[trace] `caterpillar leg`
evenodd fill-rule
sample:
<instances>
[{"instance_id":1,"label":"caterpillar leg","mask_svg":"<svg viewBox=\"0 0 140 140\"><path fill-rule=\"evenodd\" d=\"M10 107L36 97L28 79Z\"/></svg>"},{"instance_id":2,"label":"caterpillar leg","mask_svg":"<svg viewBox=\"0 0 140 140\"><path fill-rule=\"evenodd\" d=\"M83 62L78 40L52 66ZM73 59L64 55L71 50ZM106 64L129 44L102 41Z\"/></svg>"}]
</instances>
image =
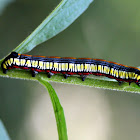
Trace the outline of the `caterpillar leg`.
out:
<instances>
[{"instance_id":1,"label":"caterpillar leg","mask_svg":"<svg viewBox=\"0 0 140 140\"><path fill-rule=\"evenodd\" d=\"M3 69L3 73L6 74L7 73L7 69Z\"/></svg>"},{"instance_id":2,"label":"caterpillar leg","mask_svg":"<svg viewBox=\"0 0 140 140\"><path fill-rule=\"evenodd\" d=\"M85 78L88 76L86 75L81 75L82 81L85 81Z\"/></svg>"},{"instance_id":3,"label":"caterpillar leg","mask_svg":"<svg viewBox=\"0 0 140 140\"><path fill-rule=\"evenodd\" d=\"M38 72L34 70L32 72L32 77L35 77Z\"/></svg>"},{"instance_id":4,"label":"caterpillar leg","mask_svg":"<svg viewBox=\"0 0 140 140\"><path fill-rule=\"evenodd\" d=\"M51 72L48 72L47 76L49 77L47 78L51 78L52 74L53 75L55 74Z\"/></svg>"},{"instance_id":5,"label":"caterpillar leg","mask_svg":"<svg viewBox=\"0 0 140 140\"><path fill-rule=\"evenodd\" d=\"M119 82L119 86L124 82L122 81L117 81Z\"/></svg>"},{"instance_id":6,"label":"caterpillar leg","mask_svg":"<svg viewBox=\"0 0 140 140\"><path fill-rule=\"evenodd\" d=\"M136 84L140 87L140 83Z\"/></svg>"},{"instance_id":7,"label":"caterpillar leg","mask_svg":"<svg viewBox=\"0 0 140 140\"><path fill-rule=\"evenodd\" d=\"M130 84L133 82L129 82L129 87L130 85Z\"/></svg>"},{"instance_id":8,"label":"caterpillar leg","mask_svg":"<svg viewBox=\"0 0 140 140\"><path fill-rule=\"evenodd\" d=\"M67 77L71 77L70 76L69 74L64 74L64 78L67 79Z\"/></svg>"},{"instance_id":9,"label":"caterpillar leg","mask_svg":"<svg viewBox=\"0 0 140 140\"><path fill-rule=\"evenodd\" d=\"M136 81L138 82L134 82L140 87L140 81Z\"/></svg>"}]
</instances>

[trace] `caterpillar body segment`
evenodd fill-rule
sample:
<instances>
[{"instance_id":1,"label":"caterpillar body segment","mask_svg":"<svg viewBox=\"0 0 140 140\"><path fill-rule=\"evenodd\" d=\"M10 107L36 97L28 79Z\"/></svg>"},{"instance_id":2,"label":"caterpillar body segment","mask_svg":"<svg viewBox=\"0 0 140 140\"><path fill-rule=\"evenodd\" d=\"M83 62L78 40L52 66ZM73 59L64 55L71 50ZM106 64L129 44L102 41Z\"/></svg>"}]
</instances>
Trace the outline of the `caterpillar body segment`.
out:
<instances>
[{"instance_id":1,"label":"caterpillar body segment","mask_svg":"<svg viewBox=\"0 0 140 140\"><path fill-rule=\"evenodd\" d=\"M83 81L84 81L87 75L91 74L99 76L106 76L106 77L115 79L119 82L119 86L122 82L130 82L128 83L135 82L139 87L140 85L140 69L135 67L132 67L113 62L104 60L102 59L82 58L62 57L51 57L39 56L35 56L23 54L19 54L13 51L10 55L5 58L1 65L3 72L4 73L5 73L10 69L17 68L31 70L33 78L39 72L46 72L49 78L53 75L57 73L61 73L65 76L63 77L66 78L74 74L80 75L82 80Z\"/></svg>"}]
</instances>

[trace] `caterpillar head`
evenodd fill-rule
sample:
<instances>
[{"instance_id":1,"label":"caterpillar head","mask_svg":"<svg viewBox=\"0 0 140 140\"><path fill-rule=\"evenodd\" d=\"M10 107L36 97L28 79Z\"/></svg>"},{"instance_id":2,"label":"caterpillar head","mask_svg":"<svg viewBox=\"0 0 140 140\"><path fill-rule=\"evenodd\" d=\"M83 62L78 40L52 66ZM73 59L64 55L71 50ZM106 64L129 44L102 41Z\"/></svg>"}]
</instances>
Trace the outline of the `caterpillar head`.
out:
<instances>
[{"instance_id":1,"label":"caterpillar head","mask_svg":"<svg viewBox=\"0 0 140 140\"><path fill-rule=\"evenodd\" d=\"M18 57L18 53L14 52L11 52L10 56L14 58L17 58Z\"/></svg>"}]
</instances>

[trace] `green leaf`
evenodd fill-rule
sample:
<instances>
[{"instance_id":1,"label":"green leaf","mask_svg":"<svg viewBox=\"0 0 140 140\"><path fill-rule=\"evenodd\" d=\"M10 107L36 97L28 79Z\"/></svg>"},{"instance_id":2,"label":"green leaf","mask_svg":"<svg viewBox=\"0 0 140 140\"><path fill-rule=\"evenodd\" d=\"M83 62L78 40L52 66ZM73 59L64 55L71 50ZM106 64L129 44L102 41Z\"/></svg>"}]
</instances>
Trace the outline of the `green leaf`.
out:
<instances>
[{"instance_id":1,"label":"green leaf","mask_svg":"<svg viewBox=\"0 0 140 140\"><path fill-rule=\"evenodd\" d=\"M10 140L10 139L6 130L1 120L0 121L0 140Z\"/></svg>"},{"instance_id":2,"label":"green leaf","mask_svg":"<svg viewBox=\"0 0 140 140\"><path fill-rule=\"evenodd\" d=\"M57 126L58 133L59 137L59 140L68 140L67 134L67 130L66 125L64 113L63 109L60 103L57 95L55 91L51 85L52 84L50 84L46 81L40 78L37 80L46 87L48 91L52 102L55 115Z\"/></svg>"},{"instance_id":3,"label":"green leaf","mask_svg":"<svg viewBox=\"0 0 140 140\"><path fill-rule=\"evenodd\" d=\"M32 77L31 72L31 71L20 70L14 69L8 70L7 74L5 74L3 73L1 67L0 69L0 77L4 77L11 78L21 79L37 81L40 77L44 80L48 82L52 82L65 83L74 85L78 85L91 87L107 89L111 90L124 91L134 93L140 93L140 87L134 83L132 83L129 87L129 83L124 82L124 83L119 86L118 82L115 80L110 79L105 77L99 76L92 76L92 75L87 77L83 82L80 77L81 76L74 76L69 77L66 79L60 74L58 74L54 75L50 78L47 77L46 73L39 73L35 76L37 77Z\"/></svg>"},{"instance_id":4,"label":"green leaf","mask_svg":"<svg viewBox=\"0 0 140 140\"><path fill-rule=\"evenodd\" d=\"M12 51L15 51L19 53L26 53L33 49L35 47L43 42L48 40L49 39L53 37L65 29L71 24L87 9L89 5L93 0L62 0L60 3L53 11L29 36L16 48Z\"/></svg>"}]
</instances>

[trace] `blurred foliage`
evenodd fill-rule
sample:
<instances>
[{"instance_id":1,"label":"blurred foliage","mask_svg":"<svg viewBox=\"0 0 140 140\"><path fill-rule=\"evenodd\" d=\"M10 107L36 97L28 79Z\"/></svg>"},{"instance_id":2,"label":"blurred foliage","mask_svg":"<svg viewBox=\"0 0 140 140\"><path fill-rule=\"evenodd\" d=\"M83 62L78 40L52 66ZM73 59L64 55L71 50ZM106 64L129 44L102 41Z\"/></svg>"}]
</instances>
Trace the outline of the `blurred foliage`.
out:
<instances>
[{"instance_id":1,"label":"blurred foliage","mask_svg":"<svg viewBox=\"0 0 140 140\"><path fill-rule=\"evenodd\" d=\"M13 2L15 1L13 0L0 0L0 14L1 16L4 10L4 8L5 10L7 6Z\"/></svg>"},{"instance_id":2,"label":"blurred foliage","mask_svg":"<svg viewBox=\"0 0 140 140\"><path fill-rule=\"evenodd\" d=\"M3 140L10 140L10 139L7 132L6 133L6 129L5 129L3 124L1 120L0 121L0 139Z\"/></svg>"}]
</instances>

